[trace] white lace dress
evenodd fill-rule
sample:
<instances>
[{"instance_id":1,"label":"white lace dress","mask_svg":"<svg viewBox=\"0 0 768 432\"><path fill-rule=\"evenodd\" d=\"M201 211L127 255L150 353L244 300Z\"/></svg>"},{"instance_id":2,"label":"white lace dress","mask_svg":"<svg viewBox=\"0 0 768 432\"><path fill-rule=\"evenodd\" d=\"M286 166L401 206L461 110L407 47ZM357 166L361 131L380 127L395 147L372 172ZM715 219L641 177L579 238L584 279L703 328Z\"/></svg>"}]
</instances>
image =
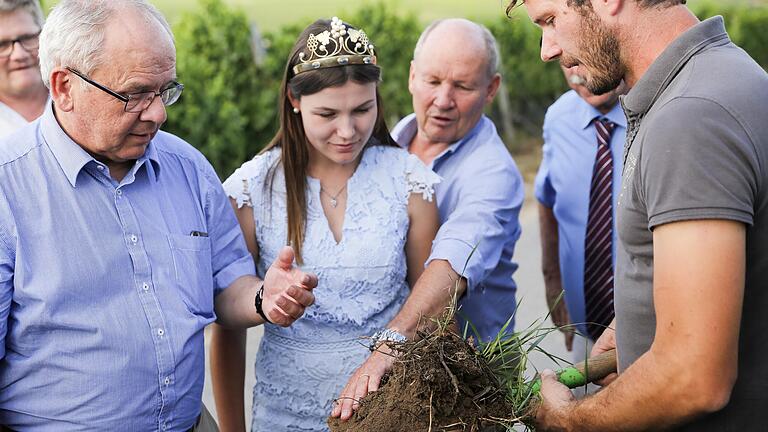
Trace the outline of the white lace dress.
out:
<instances>
[{"instance_id":1,"label":"white lace dress","mask_svg":"<svg viewBox=\"0 0 768 432\"><path fill-rule=\"evenodd\" d=\"M328 431L325 421L331 410L333 398L338 396L351 373L367 358L368 353L363 337L386 325L400 309L409 292L405 251L409 220L407 212L408 197L413 193L419 193L427 200L433 200L434 186L441 179L414 156L399 148L373 145L365 150L361 162L347 185L347 201L341 241L336 243L321 206L319 181L308 177L308 210L305 240L303 247L304 270L318 274L319 284L314 291L317 300L290 329L267 324L255 364L256 384L254 389L252 431ZM278 165L270 194L266 180L272 167L279 162L279 148L248 161L224 183L225 190L240 206L247 205L254 207L255 230L260 253L257 270L262 277L287 239L286 195L282 166Z\"/></svg>"}]
</instances>

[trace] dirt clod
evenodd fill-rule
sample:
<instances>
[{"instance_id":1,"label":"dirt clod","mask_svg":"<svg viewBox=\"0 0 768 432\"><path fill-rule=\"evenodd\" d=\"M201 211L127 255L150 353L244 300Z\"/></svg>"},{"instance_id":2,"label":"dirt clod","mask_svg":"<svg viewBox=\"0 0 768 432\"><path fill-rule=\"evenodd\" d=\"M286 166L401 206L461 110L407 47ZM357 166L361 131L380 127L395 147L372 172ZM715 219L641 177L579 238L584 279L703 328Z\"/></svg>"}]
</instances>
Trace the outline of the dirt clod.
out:
<instances>
[{"instance_id":1,"label":"dirt clod","mask_svg":"<svg viewBox=\"0 0 768 432\"><path fill-rule=\"evenodd\" d=\"M421 431L447 432L462 431L505 431L504 427L499 426L498 420L517 418L513 408L505 398L505 391L493 371L472 345L451 331L440 331L421 335L419 339L394 346L399 355L392 370L385 377L378 391L370 394L360 401L360 406L351 419L345 422L335 418L329 418L328 423L332 432L382 432Z\"/></svg>"}]
</instances>

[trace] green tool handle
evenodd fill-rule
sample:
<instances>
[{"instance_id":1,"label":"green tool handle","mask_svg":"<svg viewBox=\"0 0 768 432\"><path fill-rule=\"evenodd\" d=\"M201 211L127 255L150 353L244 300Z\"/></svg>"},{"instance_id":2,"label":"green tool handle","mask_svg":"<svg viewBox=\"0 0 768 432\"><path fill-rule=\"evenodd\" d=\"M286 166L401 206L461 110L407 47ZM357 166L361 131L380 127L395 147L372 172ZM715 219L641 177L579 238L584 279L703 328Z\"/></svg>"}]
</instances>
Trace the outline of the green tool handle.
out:
<instances>
[{"instance_id":1,"label":"green tool handle","mask_svg":"<svg viewBox=\"0 0 768 432\"><path fill-rule=\"evenodd\" d=\"M557 374L559 381L570 388L576 388L592 382L597 381L617 371L617 361L615 348L567 368L560 370ZM536 393L540 391L541 383L540 379L536 379L533 385L533 389Z\"/></svg>"}]
</instances>

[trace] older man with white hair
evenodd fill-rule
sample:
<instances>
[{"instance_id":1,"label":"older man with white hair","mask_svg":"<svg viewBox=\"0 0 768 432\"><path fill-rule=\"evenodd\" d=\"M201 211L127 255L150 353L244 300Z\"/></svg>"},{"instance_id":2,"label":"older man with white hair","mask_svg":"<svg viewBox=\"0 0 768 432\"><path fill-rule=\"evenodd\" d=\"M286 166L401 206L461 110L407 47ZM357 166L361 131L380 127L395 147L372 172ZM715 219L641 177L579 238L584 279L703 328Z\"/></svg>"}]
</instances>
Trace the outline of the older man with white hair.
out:
<instances>
[{"instance_id":1,"label":"older man with white hair","mask_svg":"<svg viewBox=\"0 0 768 432\"><path fill-rule=\"evenodd\" d=\"M261 281L254 276L255 270L230 204L210 164L186 142L158 130L166 119L166 106L176 102L184 86L176 82L174 38L163 16L144 0L62 0L51 14L42 32L40 44L41 70L53 98L40 119L0 143L0 423L14 430L36 431L113 430L216 430L201 404L204 370L203 327L216 320L222 325L245 327L269 321L288 326L312 303L316 278L292 267L293 252L286 247Z\"/></svg>"},{"instance_id":2,"label":"older man with white hair","mask_svg":"<svg viewBox=\"0 0 768 432\"><path fill-rule=\"evenodd\" d=\"M443 313L454 295L459 299L459 327L481 340L491 340L504 328L512 332L516 285L512 277L518 265L512 261L515 244L521 233L518 217L524 197L524 185L520 173L491 120L483 114L483 109L492 102L500 86L501 77L498 72L499 56L495 39L485 26L463 19L447 19L434 22L423 31L416 45L409 78L409 90L413 97L414 113L401 120L391 132L396 141L418 157L444 179L435 188L441 224L424 271L402 309L386 328L373 335L372 346L379 347L350 379L331 415L347 420L351 415L357 401L368 392L377 390L381 378L393 361L386 345L388 341L416 337L417 325Z\"/></svg>"},{"instance_id":3,"label":"older man with white hair","mask_svg":"<svg viewBox=\"0 0 768 432\"><path fill-rule=\"evenodd\" d=\"M43 13L37 0L0 0L0 137L5 136L24 126L42 114L48 97L48 92L40 77L38 58L39 35L43 24Z\"/></svg>"}]
</instances>

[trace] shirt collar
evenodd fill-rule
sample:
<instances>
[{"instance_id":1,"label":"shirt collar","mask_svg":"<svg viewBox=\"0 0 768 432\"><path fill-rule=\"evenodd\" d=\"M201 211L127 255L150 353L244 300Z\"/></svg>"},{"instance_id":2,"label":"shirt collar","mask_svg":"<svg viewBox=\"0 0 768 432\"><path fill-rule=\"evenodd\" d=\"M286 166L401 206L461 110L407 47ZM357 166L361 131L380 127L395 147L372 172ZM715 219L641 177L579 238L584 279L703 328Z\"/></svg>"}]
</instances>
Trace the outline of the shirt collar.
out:
<instances>
[{"instance_id":1,"label":"shirt collar","mask_svg":"<svg viewBox=\"0 0 768 432\"><path fill-rule=\"evenodd\" d=\"M608 113L604 114L582 99L583 103L580 105L581 107L580 111L576 114L578 119L578 124L584 129L590 128L596 118L606 118L615 124L626 129L626 125L627 121L620 104L618 100Z\"/></svg>"},{"instance_id":2,"label":"shirt collar","mask_svg":"<svg viewBox=\"0 0 768 432\"><path fill-rule=\"evenodd\" d=\"M157 181L160 171L160 165L158 153L156 148L155 139L153 139L147 147L143 156L139 160L144 162L148 161L152 163L147 164L147 168L150 179Z\"/></svg>"},{"instance_id":3,"label":"shirt collar","mask_svg":"<svg viewBox=\"0 0 768 432\"><path fill-rule=\"evenodd\" d=\"M687 30L673 41L658 57L651 65L643 76L622 100L624 106L629 116L644 115L679 72L695 54L715 43L723 44L731 42L725 30L722 16L715 16L699 23Z\"/></svg>"},{"instance_id":4,"label":"shirt collar","mask_svg":"<svg viewBox=\"0 0 768 432\"><path fill-rule=\"evenodd\" d=\"M77 178L82 169L91 162L98 165L104 165L97 161L80 146L70 138L63 129L56 118L54 112L53 103L49 101L40 120L42 134L45 141L71 185L76 188ZM146 164L149 177L156 180L159 173L159 160L154 146L151 142L144 155L136 161L135 169L145 164L148 159L152 164Z\"/></svg>"},{"instance_id":5,"label":"shirt collar","mask_svg":"<svg viewBox=\"0 0 768 432\"><path fill-rule=\"evenodd\" d=\"M409 145L417 131L417 123L415 113L411 113L399 121L391 131L391 135L394 141L402 148L407 150Z\"/></svg>"},{"instance_id":6,"label":"shirt collar","mask_svg":"<svg viewBox=\"0 0 768 432\"><path fill-rule=\"evenodd\" d=\"M412 113L401 120L392 131L393 139L397 142L399 146L407 150L411 142L415 136L418 130L418 126L415 113ZM449 147L434 159L436 160L448 153L454 153L465 143L473 139L480 131L484 122L489 120L483 114L476 125L465 136L449 145Z\"/></svg>"},{"instance_id":7,"label":"shirt collar","mask_svg":"<svg viewBox=\"0 0 768 432\"><path fill-rule=\"evenodd\" d=\"M15 124L21 125L25 125L29 122L22 116L17 112L11 108L7 105L0 101L0 116L4 117Z\"/></svg>"}]
</instances>

